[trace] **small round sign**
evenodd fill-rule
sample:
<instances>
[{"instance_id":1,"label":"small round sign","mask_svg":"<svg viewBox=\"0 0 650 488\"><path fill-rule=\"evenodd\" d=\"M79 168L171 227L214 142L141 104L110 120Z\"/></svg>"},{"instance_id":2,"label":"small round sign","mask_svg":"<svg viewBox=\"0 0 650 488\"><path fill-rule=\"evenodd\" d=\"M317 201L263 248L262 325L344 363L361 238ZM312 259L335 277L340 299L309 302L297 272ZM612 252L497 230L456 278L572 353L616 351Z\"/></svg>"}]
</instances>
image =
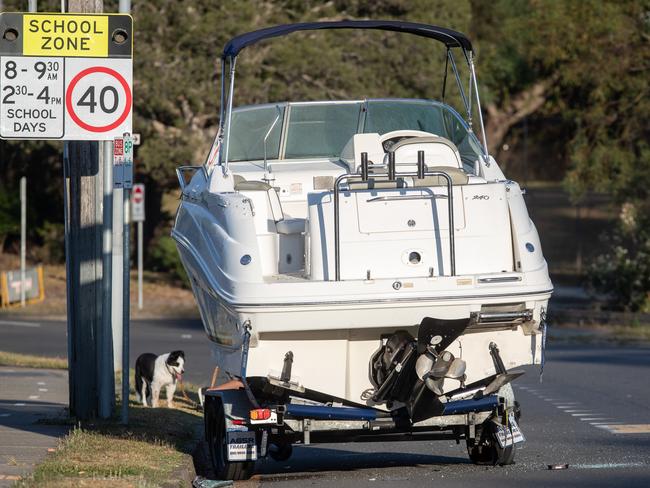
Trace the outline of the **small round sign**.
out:
<instances>
[{"instance_id":1,"label":"small round sign","mask_svg":"<svg viewBox=\"0 0 650 488\"><path fill-rule=\"evenodd\" d=\"M67 88L65 96L66 109L71 119L80 127L90 132L97 133L108 132L120 126L128 117L131 111L132 101L132 94L128 82L118 71L105 66L92 66L81 71L72 79ZM78 85L83 87L75 93L75 89ZM92 77L98 73L101 77Z\"/></svg>"}]
</instances>

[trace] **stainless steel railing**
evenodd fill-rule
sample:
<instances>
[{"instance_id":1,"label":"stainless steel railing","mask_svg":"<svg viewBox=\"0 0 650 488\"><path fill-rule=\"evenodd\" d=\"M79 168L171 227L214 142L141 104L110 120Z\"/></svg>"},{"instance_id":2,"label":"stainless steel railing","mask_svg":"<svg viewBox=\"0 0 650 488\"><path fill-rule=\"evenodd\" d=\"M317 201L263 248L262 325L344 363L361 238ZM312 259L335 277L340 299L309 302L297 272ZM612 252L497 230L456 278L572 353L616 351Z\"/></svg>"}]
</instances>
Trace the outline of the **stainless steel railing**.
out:
<instances>
[{"instance_id":1,"label":"stainless steel railing","mask_svg":"<svg viewBox=\"0 0 650 488\"><path fill-rule=\"evenodd\" d=\"M449 220L450 264L451 272L450 276L456 276L455 255L455 246L453 200L453 187L451 177L443 171L431 171L423 170L423 160L418 162L418 173L396 173L394 159L391 164L372 165L371 168L388 168L388 174L372 174L373 180L381 176L383 182L395 182L398 178L409 177L414 177L421 179L425 176L437 176L445 179L447 188L447 200ZM345 181L356 180L361 182L368 181L368 165L366 160L362 165L362 174L347 174L339 176L335 182L333 191L334 195L334 225L335 281L340 281L340 257L341 253L340 244L340 184ZM371 201L395 200L399 199L410 200L414 199L412 195L397 196L372 198ZM417 199L434 199L440 196L432 193L431 195L417 195ZM412 188L428 188L416 183Z\"/></svg>"}]
</instances>

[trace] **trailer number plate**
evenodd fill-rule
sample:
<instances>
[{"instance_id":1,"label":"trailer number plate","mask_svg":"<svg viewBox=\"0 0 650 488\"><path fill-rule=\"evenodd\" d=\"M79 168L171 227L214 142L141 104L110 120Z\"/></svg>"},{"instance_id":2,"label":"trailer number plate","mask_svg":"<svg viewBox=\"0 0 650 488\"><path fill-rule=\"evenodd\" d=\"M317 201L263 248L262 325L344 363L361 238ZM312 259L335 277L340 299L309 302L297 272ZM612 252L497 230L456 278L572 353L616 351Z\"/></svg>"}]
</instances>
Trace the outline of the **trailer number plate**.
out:
<instances>
[{"instance_id":1,"label":"trailer number plate","mask_svg":"<svg viewBox=\"0 0 650 488\"><path fill-rule=\"evenodd\" d=\"M257 459L256 438L255 432L249 432L227 432L227 438L228 442L227 455L229 461L253 461Z\"/></svg>"},{"instance_id":2,"label":"trailer number plate","mask_svg":"<svg viewBox=\"0 0 650 488\"><path fill-rule=\"evenodd\" d=\"M510 414L508 421L509 426L497 425L497 430L496 435L501 448L526 441L516 421L514 414Z\"/></svg>"}]
</instances>

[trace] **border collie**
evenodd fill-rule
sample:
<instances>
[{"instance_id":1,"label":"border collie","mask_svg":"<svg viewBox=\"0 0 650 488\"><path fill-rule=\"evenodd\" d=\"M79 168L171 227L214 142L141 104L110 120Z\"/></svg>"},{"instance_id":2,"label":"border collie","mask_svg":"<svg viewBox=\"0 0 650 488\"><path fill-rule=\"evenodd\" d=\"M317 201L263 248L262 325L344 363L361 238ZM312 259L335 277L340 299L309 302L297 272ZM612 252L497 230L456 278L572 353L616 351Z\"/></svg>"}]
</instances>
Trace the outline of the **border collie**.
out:
<instances>
[{"instance_id":1,"label":"border collie","mask_svg":"<svg viewBox=\"0 0 650 488\"><path fill-rule=\"evenodd\" d=\"M185 355L183 351L179 350L157 356L151 353L146 353L142 354L137 358L135 366L135 387L137 399L145 406L159 407L160 390L164 387L166 391L167 404L169 408L173 408L173 398L176 387L177 380L181 380L181 376L184 372Z\"/></svg>"}]
</instances>

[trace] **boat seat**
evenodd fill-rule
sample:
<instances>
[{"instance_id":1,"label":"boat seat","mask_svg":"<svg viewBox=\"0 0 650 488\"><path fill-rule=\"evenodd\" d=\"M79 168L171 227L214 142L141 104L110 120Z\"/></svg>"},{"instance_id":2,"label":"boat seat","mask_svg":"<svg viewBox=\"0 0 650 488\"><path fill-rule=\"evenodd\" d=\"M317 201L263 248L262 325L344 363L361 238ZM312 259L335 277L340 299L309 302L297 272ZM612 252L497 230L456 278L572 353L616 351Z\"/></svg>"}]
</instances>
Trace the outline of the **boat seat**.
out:
<instances>
[{"instance_id":1,"label":"boat seat","mask_svg":"<svg viewBox=\"0 0 650 488\"><path fill-rule=\"evenodd\" d=\"M451 178L453 186L466 185L469 180L469 175L461 169L445 166L430 166L426 169L429 171L439 171L444 172ZM430 187L437 186L447 186L447 180L441 176L425 176L425 178L421 179L412 178L413 185Z\"/></svg>"},{"instance_id":2,"label":"boat seat","mask_svg":"<svg viewBox=\"0 0 650 488\"><path fill-rule=\"evenodd\" d=\"M445 138L437 136L424 136L420 137L411 137L404 139L393 145L389 151L394 153L397 165L412 164L417 164L417 155L419 151L424 151L425 163L429 167L434 166L441 166L457 168L462 168L462 163L458 149L454 143ZM388 153L383 160L385 164L388 160Z\"/></svg>"},{"instance_id":3,"label":"boat seat","mask_svg":"<svg viewBox=\"0 0 650 488\"><path fill-rule=\"evenodd\" d=\"M257 191L266 193L268 202L277 233L285 235L300 234L305 232L305 219L301 218L286 218L282 209L281 203L277 192L272 186L265 182L261 181L252 181L246 180L240 175L233 174L235 190L244 192Z\"/></svg>"}]
</instances>

